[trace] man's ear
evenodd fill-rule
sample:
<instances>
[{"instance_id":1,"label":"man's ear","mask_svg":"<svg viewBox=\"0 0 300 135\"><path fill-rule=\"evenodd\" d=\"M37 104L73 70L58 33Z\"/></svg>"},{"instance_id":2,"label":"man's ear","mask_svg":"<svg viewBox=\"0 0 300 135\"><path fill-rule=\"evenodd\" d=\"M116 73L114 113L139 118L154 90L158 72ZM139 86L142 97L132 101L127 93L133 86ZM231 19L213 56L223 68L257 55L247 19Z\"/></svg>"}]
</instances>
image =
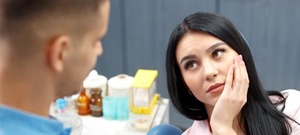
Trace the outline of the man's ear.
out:
<instances>
[{"instance_id":1,"label":"man's ear","mask_svg":"<svg viewBox=\"0 0 300 135\"><path fill-rule=\"evenodd\" d=\"M70 40L69 37L63 35L55 38L50 42L49 41L47 53L47 58L50 68L57 72L59 72L63 71L64 65L64 63L66 59L70 44Z\"/></svg>"}]
</instances>

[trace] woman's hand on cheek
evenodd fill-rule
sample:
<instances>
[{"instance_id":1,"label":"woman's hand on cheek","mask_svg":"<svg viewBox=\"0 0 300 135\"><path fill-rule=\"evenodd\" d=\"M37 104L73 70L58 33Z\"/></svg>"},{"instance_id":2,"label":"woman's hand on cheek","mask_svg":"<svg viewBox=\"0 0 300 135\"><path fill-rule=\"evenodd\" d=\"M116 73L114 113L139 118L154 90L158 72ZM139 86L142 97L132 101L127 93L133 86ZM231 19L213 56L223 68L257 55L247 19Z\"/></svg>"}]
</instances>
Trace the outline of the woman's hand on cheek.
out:
<instances>
[{"instance_id":1,"label":"woman's hand on cheek","mask_svg":"<svg viewBox=\"0 0 300 135\"><path fill-rule=\"evenodd\" d=\"M246 67L241 55L239 55L235 60L234 65L231 66L229 70L227 75L225 84L224 89L218 100L215 105L213 111L211 115L210 122L211 127L214 134L219 134L219 133L223 134L225 133L229 135L228 133L236 134L233 129L233 123L236 118L247 101L247 94L249 85L249 81L247 72Z\"/></svg>"}]
</instances>

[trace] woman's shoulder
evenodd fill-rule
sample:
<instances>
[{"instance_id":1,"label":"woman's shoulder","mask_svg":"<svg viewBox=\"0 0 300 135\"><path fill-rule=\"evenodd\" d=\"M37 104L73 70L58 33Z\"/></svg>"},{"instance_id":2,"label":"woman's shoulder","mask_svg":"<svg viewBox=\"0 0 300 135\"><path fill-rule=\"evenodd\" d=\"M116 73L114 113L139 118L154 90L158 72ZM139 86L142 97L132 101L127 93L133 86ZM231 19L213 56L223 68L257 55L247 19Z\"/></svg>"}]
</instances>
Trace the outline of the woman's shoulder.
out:
<instances>
[{"instance_id":1,"label":"woman's shoulder","mask_svg":"<svg viewBox=\"0 0 300 135\"><path fill-rule=\"evenodd\" d=\"M300 105L300 91L298 90L292 89L289 89L285 90L281 91L281 92L286 99L285 104L285 106L284 113L288 115L293 118L299 113L300 113L299 111Z\"/></svg>"},{"instance_id":2,"label":"woman's shoulder","mask_svg":"<svg viewBox=\"0 0 300 135\"><path fill-rule=\"evenodd\" d=\"M192 126L187 129L187 131L186 129L182 135L196 135L200 134L207 135L212 135L212 134L209 130L209 126L207 120L195 120L192 125Z\"/></svg>"},{"instance_id":3,"label":"woman's shoulder","mask_svg":"<svg viewBox=\"0 0 300 135\"><path fill-rule=\"evenodd\" d=\"M299 95L300 95L300 91L295 89L285 89L287 90L283 90L279 93L281 93L285 96L292 97L293 98L298 97L299 101L300 100Z\"/></svg>"},{"instance_id":4,"label":"woman's shoulder","mask_svg":"<svg viewBox=\"0 0 300 135\"><path fill-rule=\"evenodd\" d=\"M298 90L292 89L282 90L281 92L286 98L284 111L283 112L287 115L295 120L295 121L300 122L300 91ZM292 132L291 135L299 135L300 133L300 126L294 122L290 121L291 123Z\"/></svg>"},{"instance_id":5,"label":"woman's shoulder","mask_svg":"<svg viewBox=\"0 0 300 135\"><path fill-rule=\"evenodd\" d=\"M291 100L300 101L300 92L299 90L291 89L285 89L287 90L277 91L280 92L282 96L277 95L280 93L276 94L278 93L276 91L275 95L273 91L271 95L269 92L269 97L273 104L275 104L281 101L282 99L283 101L282 95L285 99L290 101Z\"/></svg>"}]
</instances>

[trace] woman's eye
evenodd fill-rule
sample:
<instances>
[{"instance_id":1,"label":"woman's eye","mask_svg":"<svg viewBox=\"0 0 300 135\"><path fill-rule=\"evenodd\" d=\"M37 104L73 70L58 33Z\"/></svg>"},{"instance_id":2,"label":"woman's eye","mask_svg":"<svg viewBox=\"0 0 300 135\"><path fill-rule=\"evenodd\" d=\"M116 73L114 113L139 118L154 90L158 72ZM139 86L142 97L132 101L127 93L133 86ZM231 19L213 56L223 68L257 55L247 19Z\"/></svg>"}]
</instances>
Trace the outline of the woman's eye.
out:
<instances>
[{"instance_id":1,"label":"woman's eye","mask_svg":"<svg viewBox=\"0 0 300 135\"><path fill-rule=\"evenodd\" d=\"M190 70L196 68L197 67L197 63L194 61L191 61L187 62L184 66L185 71L186 70Z\"/></svg>"},{"instance_id":2,"label":"woman's eye","mask_svg":"<svg viewBox=\"0 0 300 135\"><path fill-rule=\"evenodd\" d=\"M214 50L212 54L214 58L217 58L221 56L225 51L225 49L218 49Z\"/></svg>"}]
</instances>

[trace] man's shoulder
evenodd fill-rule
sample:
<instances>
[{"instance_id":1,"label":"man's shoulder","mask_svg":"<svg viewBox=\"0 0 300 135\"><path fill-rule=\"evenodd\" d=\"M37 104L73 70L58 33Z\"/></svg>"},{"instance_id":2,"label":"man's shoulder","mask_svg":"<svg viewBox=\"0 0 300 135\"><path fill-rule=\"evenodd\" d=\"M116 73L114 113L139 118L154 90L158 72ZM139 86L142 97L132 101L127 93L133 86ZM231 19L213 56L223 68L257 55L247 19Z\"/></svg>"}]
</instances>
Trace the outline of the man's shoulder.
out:
<instances>
[{"instance_id":1,"label":"man's shoulder","mask_svg":"<svg viewBox=\"0 0 300 135\"><path fill-rule=\"evenodd\" d=\"M43 117L28 113L12 108L4 106L0 106L0 135L8 135L32 134L39 134L48 135L52 134L63 135L69 135L71 130L72 129L64 129L62 123L52 119Z\"/></svg>"}]
</instances>

